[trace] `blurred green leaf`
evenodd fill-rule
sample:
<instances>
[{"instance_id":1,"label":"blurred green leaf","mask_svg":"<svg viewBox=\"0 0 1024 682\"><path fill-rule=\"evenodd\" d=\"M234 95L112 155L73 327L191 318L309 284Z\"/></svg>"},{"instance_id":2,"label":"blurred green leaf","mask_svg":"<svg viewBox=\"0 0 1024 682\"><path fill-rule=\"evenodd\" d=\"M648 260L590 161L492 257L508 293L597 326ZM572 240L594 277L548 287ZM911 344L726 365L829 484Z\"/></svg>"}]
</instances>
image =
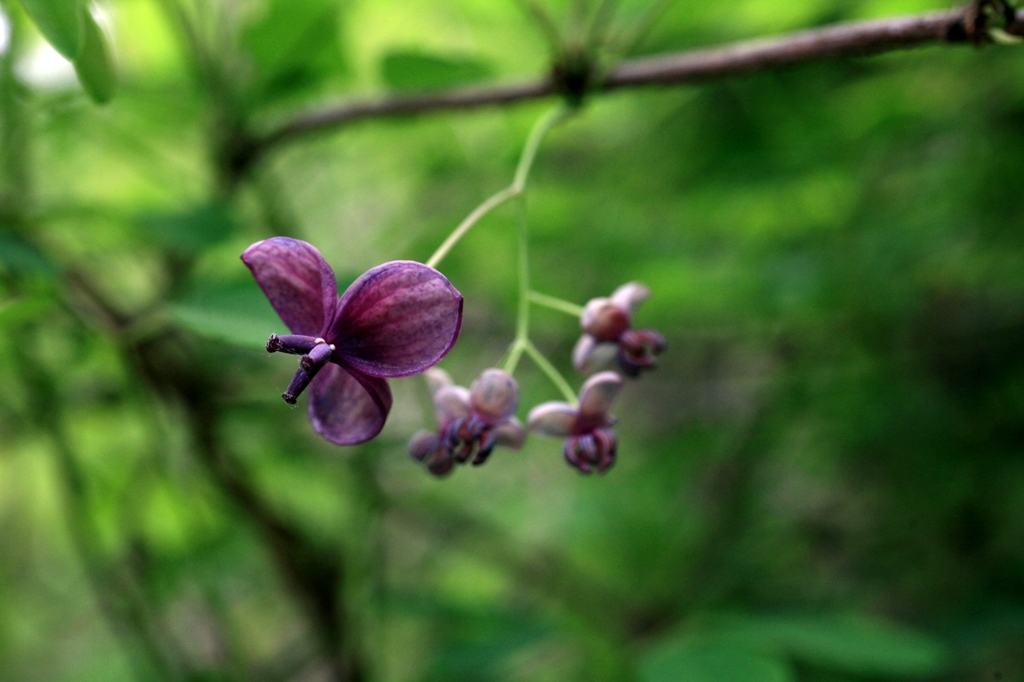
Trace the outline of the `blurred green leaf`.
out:
<instances>
[{"instance_id":1,"label":"blurred green leaf","mask_svg":"<svg viewBox=\"0 0 1024 682\"><path fill-rule=\"evenodd\" d=\"M52 308L54 300L49 296L39 294L21 297L0 303L0 328L15 326L40 318Z\"/></svg>"},{"instance_id":2,"label":"blurred green leaf","mask_svg":"<svg viewBox=\"0 0 1024 682\"><path fill-rule=\"evenodd\" d=\"M270 333L284 331L284 326L255 282L251 281L227 285L210 285L197 288L169 306L169 311L174 319L183 326L205 336L240 346L254 348L264 348Z\"/></svg>"},{"instance_id":3,"label":"blurred green leaf","mask_svg":"<svg viewBox=\"0 0 1024 682\"><path fill-rule=\"evenodd\" d=\"M72 62L82 53L85 41L85 23L83 15L88 14L80 0L21 0L24 8L43 36L58 52Z\"/></svg>"},{"instance_id":4,"label":"blurred green leaf","mask_svg":"<svg viewBox=\"0 0 1024 682\"><path fill-rule=\"evenodd\" d=\"M781 660L748 650L739 645L709 644L683 640L676 640L658 647L646 656L641 665L641 679L645 682L789 682L795 678L788 666Z\"/></svg>"},{"instance_id":5,"label":"blurred green leaf","mask_svg":"<svg viewBox=\"0 0 1024 682\"><path fill-rule=\"evenodd\" d=\"M92 100L99 104L105 104L113 98L118 88L118 74L106 36L88 9L82 11L84 32L82 48L80 53L74 61L75 70L83 87Z\"/></svg>"},{"instance_id":6,"label":"blurred green leaf","mask_svg":"<svg viewBox=\"0 0 1024 682\"><path fill-rule=\"evenodd\" d=\"M839 614L818 616L736 616L713 621L712 632L739 645L763 652L785 652L803 661L824 667L838 668L859 674L889 676L926 676L941 672L949 661L948 653L942 644L920 632L877 619L854 615Z\"/></svg>"},{"instance_id":7,"label":"blurred green leaf","mask_svg":"<svg viewBox=\"0 0 1024 682\"><path fill-rule=\"evenodd\" d=\"M138 225L141 230L160 245L180 254L195 254L230 237L237 226L229 207L219 201L172 213L144 215L138 219Z\"/></svg>"},{"instance_id":8,"label":"blurred green leaf","mask_svg":"<svg viewBox=\"0 0 1024 682\"><path fill-rule=\"evenodd\" d=\"M494 70L486 63L479 59L466 56L433 54L420 51L392 51L384 56L381 63L381 73L388 86L393 89L409 91L441 89L483 80L492 76Z\"/></svg>"},{"instance_id":9,"label":"blurred green leaf","mask_svg":"<svg viewBox=\"0 0 1024 682\"><path fill-rule=\"evenodd\" d=\"M22 274L33 274L51 276L55 275L58 269L52 261L35 247L12 234L0 232L0 264L10 270Z\"/></svg>"},{"instance_id":10,"label":"blurred green leaf","mask_svg":"<svg viewBox=\"0 0 1024 682\"><path fill-rule=\"evenodd\" d=\"M347 64L340 46L339 3L334 0L307 0L301 3L290 0L269 0L266 14L245 29L240 41L252 59L256 80L253 97L257 99L273 99L283 97L314 88L332 74L346 72Z\"/></svg>"}]
</instances>

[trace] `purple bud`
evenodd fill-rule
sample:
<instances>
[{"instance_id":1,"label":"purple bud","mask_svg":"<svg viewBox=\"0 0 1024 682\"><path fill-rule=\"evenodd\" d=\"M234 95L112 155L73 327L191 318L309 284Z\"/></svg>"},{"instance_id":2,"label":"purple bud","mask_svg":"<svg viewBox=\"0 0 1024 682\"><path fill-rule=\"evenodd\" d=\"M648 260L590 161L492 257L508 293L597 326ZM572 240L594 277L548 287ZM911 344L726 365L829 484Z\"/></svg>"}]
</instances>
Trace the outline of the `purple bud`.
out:
<instances>
[{"instance_id":1,"label":"purple bud","mask_svg":"<svg viewBox=\"0 0 1024 682\"><path fill-rule=\"evenodd\" d=\"M630 317L627 311L607 298L597 298L588 302L581 317L581 327L584 332L594 337L598 342L607 341L617 341L622 334L630 327Z\"/></svg>"}]
</instances>

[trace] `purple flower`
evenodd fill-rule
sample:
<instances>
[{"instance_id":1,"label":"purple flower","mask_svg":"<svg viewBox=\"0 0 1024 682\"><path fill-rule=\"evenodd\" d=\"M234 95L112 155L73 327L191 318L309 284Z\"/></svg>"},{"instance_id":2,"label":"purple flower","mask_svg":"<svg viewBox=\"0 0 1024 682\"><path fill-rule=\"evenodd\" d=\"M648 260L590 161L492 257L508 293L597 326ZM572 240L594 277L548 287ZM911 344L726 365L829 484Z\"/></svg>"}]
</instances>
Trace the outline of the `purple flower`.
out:
<instances>
[{"instance_id":1,"label":"purple flower","mask_svg":"<svg viewBox=\"0 0 1024 682\"><path fill-rule=\"evenodd\" d=\"M583 473L604 472L615 463L617 451L617 438L612 428L616 420L607 413L623 385L623 379L615 372L607 371L596 374L588 379L580 390L578 408L564 402L547 402L533 408L528 415L528 430L547 436L566 438L563 453L566 462Z\"/></svg>"},{"instance_id":2,"label":"purple flower","mask_svg":"<svg viewBox=\"0 0 1024 682\"><path fill-rule=\"evenodd\" d=\"M309 386L309 416L315 430L329 441L341 445L359 444L376 436L382 428L393 402L387 379L418 374L438 363L453 347L461 326L463 297L440 272L412 261L394 261L375 267L356 279L339 299L334 272L314 246L302 241L278 236L252 245L240 256L292 335L271 335L266 350L302 355L299 368L282 397L290 404Z\"/></svg>"},{"instance_id":3,"label":"purple flower","mask_svg":"<svg viewBox=\"0 0 1024 682\"><path fill-rule=\"evenodd\" d=\"M620 367L628 376L635 377L644 369L651 369L656 363L655 357L665 349L665 342L662 335L651 329L635 330L631 328L632 316L641 303L650 297L650 290L641 283L631 282L617 288L609 298L595 298L588 302L581 317L582 334L573 351L573 364L580 373L587 374L617 358Z\"/></svg>"},{"instance_id":4,"label":"purple flower","mask_svg":"<svg viewBox=\"0 0 1024 682\"><path fill-rule=\"evenodd\" d=\"M408 449L411 456L424 463L433 475L442 476L450 473L456 463L464 463L472 458L472 465L483 465L497 444L519 450L525 440L525 431L522 425L513 415L518 405L519 393L515 380L502 370L492 368L483 371L468 389L454 385L444 370L432 369L427 374L439 429L437 433L420 431L409 442Z\"/></svg>"}]
</instances>

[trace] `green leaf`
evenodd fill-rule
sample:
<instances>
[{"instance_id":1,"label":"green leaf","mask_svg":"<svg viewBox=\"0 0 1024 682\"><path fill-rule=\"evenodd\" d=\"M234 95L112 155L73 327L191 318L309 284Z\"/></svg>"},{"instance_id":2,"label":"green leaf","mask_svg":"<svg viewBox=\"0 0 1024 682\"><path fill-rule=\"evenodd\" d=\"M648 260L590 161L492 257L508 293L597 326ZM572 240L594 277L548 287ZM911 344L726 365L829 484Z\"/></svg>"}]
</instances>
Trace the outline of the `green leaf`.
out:
<instances>
[{"instance_id":1,"label":"green leaf","mask_svg":"<svg viewBox=\"0 0 1024 682\"><path fill-rule=\"evenodd\" d=\"M58 270L57 266L44 254L32 245L9 233L0 232L0 266L20 274L28 274L54 276Z\"/></svg>"},{"instance_id":2,"label":"green leaf","mask_svg":"<svg viewBox=\"0 0 1024 682\"><path fill-rule=\"evenodd\" d=\"M709 644L684 640L676 640L656 648L645 657L641 665L641 679L645 682L791 682L794 678L792 672L784 662L773 657L750 651L740 646L724 644Z\"/></svg>"},{"instance_id":3,"label":"green leaf","mask_svg":"<svg viewBox=\"0 0 1024 682\"><path fill-rule=\"evenodd\" d=\"M264 348L270 333L286 331L284 326L255 282L248 281L242 283L223 285L208 285L196 289L169 306L169 312L179 324L202 335L240 346L252 348Z\"/></svg>"},{"instance_id":4,"label":"green leaf","mask_svg":"<svg viewBox=\"0 0 1024 682\"><path fill-rule=\"evenodd\" d=\"M118 87L118 74L106 36L89 11L85 9L82 13L84 34L81 52L73 62L78 77L83 87L92 100L98 104L104 104L112 99Z\"/></svg>"},{"instance_id":5,"label":"green leaf","mask_svg":"<svg viewBox=\"0 0 1024 682\"><path fill-rule=\"evenodd\" d=\"M934 675L946 668L949 660L948 652L939 642L919 632L878 619L855 615L836 614L821 616L733 617L714 620L712 632L755 650L771 652L785 652L802 661L824 667L837 668L864 675L915 677Z\"/></svg>"},{"instance_id":6,"label":"green leaf","mask_svg":"<svg viewBox=\"0 0 1024 682\"><path fill-rule=\"evenodd\" d=\"M229 207L219 201L169 213L142 215L136 222L141 231L160 245L179 254L195 254L230 237L234 232L237 226Z\"/></svg>"},{"instance_id":7,"label":"green leaf","mask_svg":"<svg viewBox=\"0 0 1024 682\"><path fill-rule=\"evenodd\" d=\"M74 61L81 53L85 39L84 14L87 14L80 0L22 0L22 5L43 36L58 52L69 60Z\"/></svg>"},{"instance_id":8,"label":"green leaf","mask_svg":"<svg viewBox=\"0 0 1024 682\"><path fill-rule=\"evenodd\" d=\"M268 3L267 13L244 30L240 42L252 59L256 81L253 86L253 96L258 99L273 99L285 97L314 88L331 75L347 71L347 64L340 46L339 3L334 0L305 0L299 3L292 0L273 0Z\"/></svg>"},{"instance_id":9,"label":"green leaf","mask_svg":"<svg viewBox=\"0 0 1024 682\"><path fill-rule=\"evenodd\" d=\"M0 303L0 328L15 326L38 319L50 311L54 303L54 298L43 294L35 294Z\"/></svg>"},{"instance_id":10,"label":"green leaf","mask_svg":"<svg viewBox=\"0 0 1024 682\"><path fill-rule=\"evenodd\" d=\"M488 64L478 59L469 56L431 54L420 51L392 51L383 57L381 64L382 75L389 88L408 91L442 89L486 79L494 73Z\"/></svg>"}]
</instances>

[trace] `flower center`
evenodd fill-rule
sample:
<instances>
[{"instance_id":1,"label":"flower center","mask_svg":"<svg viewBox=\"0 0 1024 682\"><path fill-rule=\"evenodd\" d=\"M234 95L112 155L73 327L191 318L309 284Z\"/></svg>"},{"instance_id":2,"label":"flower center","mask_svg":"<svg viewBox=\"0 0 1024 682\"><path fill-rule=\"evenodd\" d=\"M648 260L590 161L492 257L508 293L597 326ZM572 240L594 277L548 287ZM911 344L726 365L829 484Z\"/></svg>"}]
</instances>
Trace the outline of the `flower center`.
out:
<instances>
[{"instance_id":1,"label":"flower center","mask_svg":"<svg viewBox=\"0 0 1024 682\"><path fill-rule=\"evenodd\" d=\"M299 396L306 388L321 368L326 364L335 348L335 344L328 344L324 338L298 335L290 335L280 336L271 334L266 346L268 352L282 352L301 355L299 367L282 397L288 404L295 404Z\"/></svg>"}]
</instances>

